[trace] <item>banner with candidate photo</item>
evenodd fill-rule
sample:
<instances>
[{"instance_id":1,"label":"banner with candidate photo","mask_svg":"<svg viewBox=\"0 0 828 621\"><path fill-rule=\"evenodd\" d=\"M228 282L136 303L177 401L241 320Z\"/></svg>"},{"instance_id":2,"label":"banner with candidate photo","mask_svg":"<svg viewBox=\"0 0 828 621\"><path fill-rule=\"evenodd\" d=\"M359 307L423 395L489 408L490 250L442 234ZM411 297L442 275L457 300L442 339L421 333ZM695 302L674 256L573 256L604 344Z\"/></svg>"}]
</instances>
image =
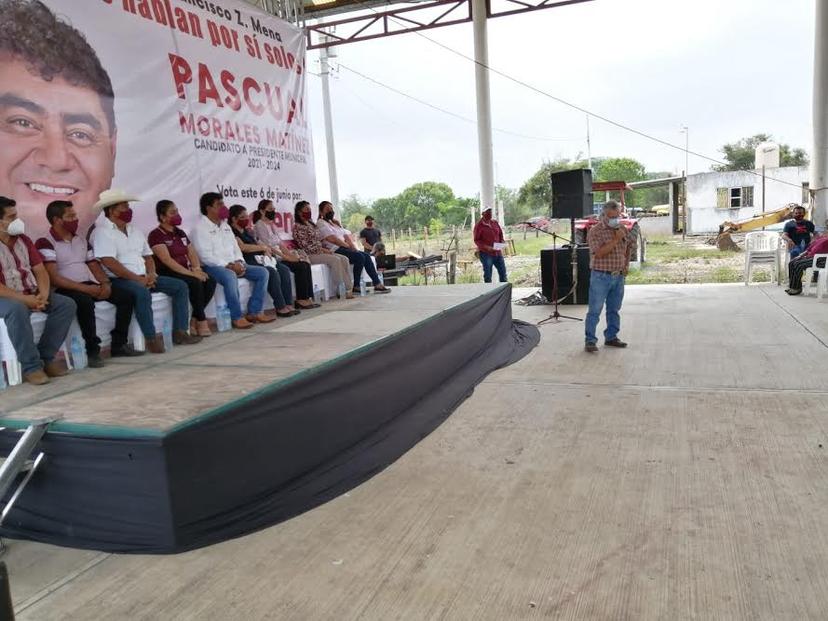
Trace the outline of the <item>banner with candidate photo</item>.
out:
<instances>
[{"instance_id":1,"label":"banner with candidate photo","mask_svg":"<svg viewBox=\"0 0 828 621\"><path fill-rule=\"evenodd\" d=\"M199 216L198 196L209 190L222 193L228 206L239 203L254 211L261 200L271 200L278 210L277 224L288 233L292 228L293 206L301 198L315 203L314 163L308 113L304 38L301 30L238 0L0 0L0 194L15 199L29 235L35 238L47 229L46 206L53 200L69 200L75 205L84 231L97 217L92 208L101 190L119 188L142 199L135 207L134 223L145 232L156 226L155 203L163 199L174 201L183 215L185 231L191 229Z\"/></svg>"}]
</instances>

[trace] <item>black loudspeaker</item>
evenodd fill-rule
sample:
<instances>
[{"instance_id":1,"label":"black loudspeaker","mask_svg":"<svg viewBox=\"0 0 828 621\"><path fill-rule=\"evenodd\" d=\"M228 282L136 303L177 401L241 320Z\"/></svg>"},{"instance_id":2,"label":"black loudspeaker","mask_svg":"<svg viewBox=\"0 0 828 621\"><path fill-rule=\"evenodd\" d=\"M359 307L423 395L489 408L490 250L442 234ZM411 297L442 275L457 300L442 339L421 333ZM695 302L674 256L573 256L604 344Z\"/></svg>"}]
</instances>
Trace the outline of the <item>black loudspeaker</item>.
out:
<instances>
[{"instance_id":1,"label":"black loudspeaker","mask_svg":"<svg viewBox=\"0 0 828 621\"><path fill-rule=\"evenodd\" d=\"M574 170L552 173L550 177L552 186L552 217L561 219L584 218L593 214L592 172L589 168Z\"/></svg>"},{"instance_id":2,"label":"black loudspeaker","mask_svg":"<svg viewBox=\"0 0 828 621\"><path fill-rule=\"evenodd\" d=\"M542 295L548 300L554 301L555 295L554 288L557 283L557 297L560 304L575 304L577 295L577 304L588 304L590 270L590 261L589 248L580 246L577 250L577 290L570 294L573 284L571 259L572 261L571 249L567 248L540 250Z\"/></svg>"}]
</instances>

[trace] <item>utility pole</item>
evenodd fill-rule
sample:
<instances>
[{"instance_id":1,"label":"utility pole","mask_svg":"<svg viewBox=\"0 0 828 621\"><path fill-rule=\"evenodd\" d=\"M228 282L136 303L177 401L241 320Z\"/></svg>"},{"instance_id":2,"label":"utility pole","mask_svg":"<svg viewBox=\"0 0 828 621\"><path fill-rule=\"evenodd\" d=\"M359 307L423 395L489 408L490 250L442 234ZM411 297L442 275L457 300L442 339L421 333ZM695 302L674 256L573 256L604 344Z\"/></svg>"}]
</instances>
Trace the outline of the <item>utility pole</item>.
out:
<instances>
[{"instance_id":1,"label":"utility pole","mask_svg":"<svg viewBox=\"0 0 828 621\"><path fill-rule=\"evenodd\" d=\"M686 240L687 217L688 213L687 196L687 179L689 171L689 126L681 126L681 132L685 134L685 167L683 173L683 189L682 212L682 240Z\"/></svg>"},{"instance_id":2,"label":"utility pole","mask_svg":"<svg viewBox=\"0 0 828 621\"><path fill-rule=\"evenodd\" d=\"M819 228L825 227L828 219L828 53L828 0L816 0L814 58L813 105L813 143L809 187L813 202L813 212L812 219Z\"/></svg>"},{"instance_id":3,"label":"utility pole","mask_svg":"<svg viewBox=\"0 0 828 621\"><path fill-rule=\"evenodd\" d=\"M587 145L588 167L591 171L592 169L591 147L590 128L590 123L589 114L586 114L586 139Z\"/></svg>"},{"instance_id":4,"label":"utility pole","mask_svg":"<svg viewBox=\"0 0 828 621\"><path fill-rule=\"evenodd\" d=\"M472 8L474 43L478 140L480 176L481 187L480 196L481 209L488 207L495 207L494 175L493 166L493 148L488 56L487 22L488 16L488 0L472 0ZM473 217L472 222L477 219Z\"/></svg>"},{"instance_id":5,"label":"utility pole","mask_svg":"<svg viewBox=\"0 0 828 621\"><path fill-rule=\"evenodd\" d=\"M339 194L333 128L332 113L329 82L330 67L329 58L336 58L336 52L331 48L322 48L320 52L321 75L325 126L326 146L329 177L330 196L329 200L339 208Z\"/></svg>"}]
</instances>

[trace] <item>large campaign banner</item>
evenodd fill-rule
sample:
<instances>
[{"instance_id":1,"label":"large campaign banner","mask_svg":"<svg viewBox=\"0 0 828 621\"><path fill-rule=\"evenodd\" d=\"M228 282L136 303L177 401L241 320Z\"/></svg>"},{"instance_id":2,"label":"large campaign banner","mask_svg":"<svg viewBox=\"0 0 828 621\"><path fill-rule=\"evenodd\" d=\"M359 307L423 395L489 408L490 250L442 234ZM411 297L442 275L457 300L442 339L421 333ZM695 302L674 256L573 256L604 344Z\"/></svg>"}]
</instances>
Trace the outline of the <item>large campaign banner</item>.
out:
<instances>
[{"instance_id":1,"label":"large campaign banner","mask_svg":"<svg viewBox=\"0 0 828 621\"><path fill-rule=\"evenodd\" d=\"M155 203L162 199L173 200L182 212L186 231L200 218L198 199L207 190L223 193L227 205L242 204L253 212L261 200L272 200L278 211L277 222L287 233L292 229L293 205L301 198L315 203L314 165L307 103L305 45L301 30L238 0L0 0L0 194L16 199L29 236L36 237L46 231L45 207L53 200L72 200L86 229L96 217L92 207L102 189L118 188L142 198L134 207L134 223L146 232L156 226Z\"/></svg>"}]
</instances>

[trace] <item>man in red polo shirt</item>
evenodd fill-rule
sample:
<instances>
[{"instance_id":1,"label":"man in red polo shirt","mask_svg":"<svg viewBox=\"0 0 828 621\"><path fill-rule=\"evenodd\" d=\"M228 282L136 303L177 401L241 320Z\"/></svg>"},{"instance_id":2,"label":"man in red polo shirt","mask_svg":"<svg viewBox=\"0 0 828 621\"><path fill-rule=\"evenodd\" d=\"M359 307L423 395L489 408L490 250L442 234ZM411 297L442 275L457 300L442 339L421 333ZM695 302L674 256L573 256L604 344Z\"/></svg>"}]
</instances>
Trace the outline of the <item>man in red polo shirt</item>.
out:
<instances>
[{"instance_id":1,"label":"man in red polo shirt","mask_svg":"<svg viewBox=\"0 0 828 621\"><path fill-rule=\"evenodd\" d=\"M25 225L18 217L15 201L0 195L0 319L4 320L8 334L21 365L24 381L38 385L49 383L49 377L63 376L67 372L53 360L64 341L76 312L76 304L70 299L50 291L50 280L39 253L30 239L24 234ZM42 336L36 346L30 319L31 313L36 311L47 313L47 319Z\"/></svg>"},{"instance_id":2,"label":"man in red polo shirt","mask_svg":"<svg viewBox=\"0 0 828 621\"><path fill-rule=\"evenodd\" d=\"M501 250L494 245L504 243L503 231L497 221L492 218L492 207L487 207L483 210L481 220L474 226L474 240L483 269L485 283L492 283L492 268L496 267L500 282L507 282L507 273L504 258Z\"/></svg>"}]
</instances>

